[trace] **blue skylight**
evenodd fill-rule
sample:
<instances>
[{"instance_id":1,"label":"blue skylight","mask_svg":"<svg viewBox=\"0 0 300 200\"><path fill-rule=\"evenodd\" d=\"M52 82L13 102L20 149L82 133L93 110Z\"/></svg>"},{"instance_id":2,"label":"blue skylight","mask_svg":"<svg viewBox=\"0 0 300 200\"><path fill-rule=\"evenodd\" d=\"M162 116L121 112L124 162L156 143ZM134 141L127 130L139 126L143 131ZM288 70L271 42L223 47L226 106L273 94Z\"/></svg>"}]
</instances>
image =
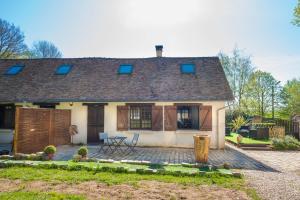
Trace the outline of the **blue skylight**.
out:
<instances>
[{"instance_id":1,"label":"blue skylight","mask_svg":"<svg viewBox=\"0 0 300 200\"><path fill-rule=\"evenodd\" d=\"M133 70L133 66L129 64L122 64L124 65L120 65L118 71L119 74L132 74Z\"/></svg>"},{"instance_id":2,"label":"blue skylight","mask_svg":"<svg viewBox=\"0 0 300 200\"><path fill-rule=\"evenodd\" d=\"M11 66L10 69L9 67L5 73L7 75L15 75L19 73L23 70L24 66L25 65L13 65L15 66Z\"/></svg>"},{"instance_id":3,"label":"blue skylight","mask_svg":"<svg viewBox=\"0 0 300 200\"><path fill-rule=\"evenodd\" d=\"M193 64L181 64L181 68L179 69L181 69L181 73L186 74L194 74L195 72L195 65Z\"/></svg>"},{"instance_id":4,"label":"blue skylight","mask_svg":"<svg viewBox=\"0 0 300 200\"><path fill-rule=\"evenodd\" d=\"M60 65L56 70L56 74L61 75L65 75L69 73L72 67L73 66L66 64L62 64L64 65Z\"/></svg>"}]
</instances>

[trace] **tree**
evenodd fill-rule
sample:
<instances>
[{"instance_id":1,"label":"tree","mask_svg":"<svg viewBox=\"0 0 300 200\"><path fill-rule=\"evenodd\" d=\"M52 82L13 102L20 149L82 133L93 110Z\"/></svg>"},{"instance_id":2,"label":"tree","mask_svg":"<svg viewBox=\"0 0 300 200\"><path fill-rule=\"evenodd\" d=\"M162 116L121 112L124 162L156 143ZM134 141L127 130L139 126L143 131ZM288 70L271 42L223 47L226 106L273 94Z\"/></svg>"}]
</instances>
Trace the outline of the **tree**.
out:
<instances>
[{"instance_id":1,"label":"tree","mask_svg":"<svg viewBox=\"0 0 300 200\"><path fill-rule=\"evenodd\" d=\"M249 114L255 115L259 115L263 117L264 117L266 113L271 113L272 109L272 102L274 102L276 107L278 107L280 94L280 87L278 84L279 82L269 73L258 70L252 74L245 88L245 98L243 101L243 105Z\"/></svg>"},{"instance_id":2,"label":"tree","mask_svg":"<svg viewBox=\"0 0 300 200\"><path fill-rule=\"evenodd\" d=\"M252 64L250 56L248 56L244 55L242 51L237 48L235 48L232 53L232 56L227 55L223 53L219 53L219 57L222 65L224 69L227 79L232 90L234 95L235 101L232 107L231 106L231 111L237 111L237 114L240 114L242 111L242 101L244 97L245 93L245 86L247 83L254 70L254 68Z\"/></svg>"},{"instance_id":3,"label":"tree","mask_svg":"<svg viewBox=\"0 0 300 200\"><path fill-rule=\"evenodd\" d=\"M293 24L300 27L300 0L298 0L298 2L295 8L294 9L294 18L292 22Z\"/></svg>"},{"instance_id":4,"label":"tree","mask_svg":"<svg viewBox=\"0 0 300 200\"><path fill-rule=\"evenodd\" d=\"M53 43L46 41L39 41L34 43L33 48L31 51L34 58L60 58L62 57L62 53L59 50Z\"/></svg>"},{"instance_id":5,"label":"tree","mask_svg":"<svg viewBox=\"0 0 300 200\"><path fill-rule=\"evenodd\" d=\"M281 114L285 117L288 118L296 114L300 114L300 79L294 79L290 81L288 81L284 86L281 95L283 102L283 106Z\"/></svg>"},{"instance_id":6,"label":"tree","mask_svg":"<svg viewBox=\"0 0 300 200\"><path fill-rule=\"evenodd\" d=\"M27 47L24 41L25 36L24 35L20 28L15 26L15 25L8 22L4 20L0 19L0 58L16 58L20 56L23 52L27 50Z\"/></svg>"}]
</instances>

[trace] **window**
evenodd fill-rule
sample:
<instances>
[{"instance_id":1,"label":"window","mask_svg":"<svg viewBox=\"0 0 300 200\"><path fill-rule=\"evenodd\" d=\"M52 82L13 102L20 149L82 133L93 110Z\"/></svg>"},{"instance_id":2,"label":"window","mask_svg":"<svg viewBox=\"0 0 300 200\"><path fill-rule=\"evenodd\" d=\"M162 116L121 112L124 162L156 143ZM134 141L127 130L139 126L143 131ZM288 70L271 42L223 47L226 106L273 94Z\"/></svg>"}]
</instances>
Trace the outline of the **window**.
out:
<instances>
[{"instance_id":1,"label":"window","mask_svg":"<svg viewBox=\"0 0 300 200\"><path fill-rule=\"evenodd\" d=\"M186 74L194 74L195 72L195 65L193 64L182 64L181 67L181 73Z\"/></svg>"},{"instance_id":2,"label":"window","mask_svg":"<svg viewBox=\"0 0 300 200\"><path fill-rule=\"evenodd\" d=\"M197 106L178 106L177 109L177 125L178 129L199 129L199 107Z\"/></svg>"},{"instance_id":3,"label":"window","mask_svg":"<svg viewBox=\"0 0 300 200\"><path fill-rule=\"evenodd\" d=\"M63 64L64 65L60 65L56 70L56 74L59 75L65 75L69 73L72 67L71 65Z\"/></svg>"},{"instance_id":4,"label":"window","mask_svg":"<svg viewBox=\"0 0 300 200\"><path fill-rule=\"evenodd\" d=\"M122 65L120 65L118 71L119 74L132 74L133 70L133 66L128 64L124 65L126 64Z\"/></svg>"},{"instance_id":5,"label":"window","mask_svg":"<svg viewBox=\"0 0 300 200\"><path fill-rule=\"evenodd\" d=\"M130 106L130 129L151 129L152 127L152 107L150 106Z\"/></svg>"},{"instance_id":6,"label":"window","mask_svg":"<svg viewBox=\"0 0 300 200\"><path fill-rule=\"evenodd\" d=\"M0 103L0 128L7 129L14 129L15 123L15 106L11 104L7 105L1 105Z\"/></svg>"},{"instance_id":7,"label":"window","mask_svg":"<svg viewBox=\"0 0 300 200\"><path fill-rule=\"evenodd\" d=\"M5 73L7 75L15 75L19 73L23 70L24 66L22 65L15 65L13 66L12 66L8 69L7 70Z\"/></svg>"}]
</instances>

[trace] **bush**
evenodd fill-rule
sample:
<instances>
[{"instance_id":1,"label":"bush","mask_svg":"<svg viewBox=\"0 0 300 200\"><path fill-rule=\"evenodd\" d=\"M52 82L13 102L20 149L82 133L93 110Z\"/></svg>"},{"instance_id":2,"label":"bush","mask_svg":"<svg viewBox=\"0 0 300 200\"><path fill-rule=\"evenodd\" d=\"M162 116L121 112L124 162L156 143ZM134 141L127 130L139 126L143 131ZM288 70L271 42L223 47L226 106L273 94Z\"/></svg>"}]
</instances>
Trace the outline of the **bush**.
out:
<instances>
[{"instance_id":1,"label":"bush","mask_svg":"<svg viewBox=\"0 0 300 200\"><path fill-rule=\"evenodd\" d=\"M246 124L246 121L244 117L240 116L239 116L234 120L232 122L232 127L233 131L237 131L240 127Z\"/></svg>"},{"instance_id":2,"label":"bush","mask_svg":"<svg viewBox=\"0 0 300 200\"><path fill-rule=\"evenodd\" d=\"M77 154L76 153L73 157L73 161L76 162L82 161L81 160L82 156Z\"/></svg>"},{"instance_id":3,"label":"bush","mask_svg":"<svg viewBox=\"0 0 300 200\"><path fill-rule=\"evenodd\" d=\"M57 153L56 152L56 147L52 145L48 145L50 146L45 147L44 152L46 155L53 154Z\"/></svg>"},{"instance_id":4,"label":"bush","mask_svg":"<svg viewBox=\"0 0 300 200\"><path fill-rule=\"evenodd\" d=\"M291 136L285 136L285 138L284 139L274 138L272 140L272 145L274 149L279 150L300 150L300 142L295 138Z\"/></svg>"},{"instance_id":5,"label":"bush","mask_svg":"<svg viewBox=\"0 0 300 200\"><path fill-rule=\"evenodd\" d=\"M87 147L80 147L77 152L79 156L80 154L82 157L86 157L88 153L88 151Z\"/></svg>"}]
</instances>

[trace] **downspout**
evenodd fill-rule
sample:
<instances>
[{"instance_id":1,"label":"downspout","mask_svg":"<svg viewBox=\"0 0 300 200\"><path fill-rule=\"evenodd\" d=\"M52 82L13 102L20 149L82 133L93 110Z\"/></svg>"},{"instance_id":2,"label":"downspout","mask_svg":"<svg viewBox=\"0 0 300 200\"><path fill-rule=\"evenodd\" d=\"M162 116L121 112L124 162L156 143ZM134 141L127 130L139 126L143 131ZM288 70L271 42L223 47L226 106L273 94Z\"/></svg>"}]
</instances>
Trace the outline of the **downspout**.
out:
<instances>
[{"instance_id":1,"label":"downspout","mask_svg":"<svg viewBox=\"0 0 300 200\"><path fill-rule=\"evenodd\" d=\"M223 110L228 107L234 105L232 104L225 106L218 109L217 110L216 112L217 116L217 148L220 149L220 145L219 138L220 137L219 134L219 111ZM226 120L225 118L225 122L226 124Z\"/></svg>"}]
</instances>

